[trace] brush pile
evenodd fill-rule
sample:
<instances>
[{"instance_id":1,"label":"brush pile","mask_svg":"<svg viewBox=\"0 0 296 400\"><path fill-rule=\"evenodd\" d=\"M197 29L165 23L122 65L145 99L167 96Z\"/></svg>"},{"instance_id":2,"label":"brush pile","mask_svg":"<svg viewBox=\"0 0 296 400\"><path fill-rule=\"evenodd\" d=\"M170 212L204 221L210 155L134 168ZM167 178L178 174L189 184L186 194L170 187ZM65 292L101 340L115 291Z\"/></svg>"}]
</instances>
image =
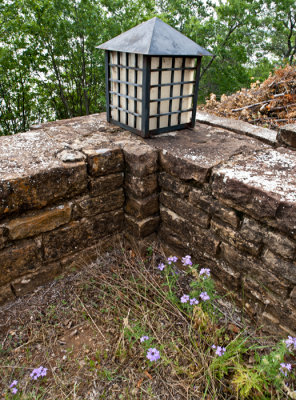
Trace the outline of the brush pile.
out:
<instances>
[{"instance_id":1,"label":"brush pile","mask_svg":"<svg viewBox=\"0 0 296 400\"><path fill-rule=\"evenodd\" d=\"M222 95L220 101L217 101L215 94L211 94L205 105L200 108L203 110L221 116L243 120L253 124L260 125L271 128L276 128L281 125L292 123L296 123L296 66L291 66L287 65L285 68L281 68L277 70L262 83L258 81L252 83L250 89L243 89L229 96Z\"/></svg>"}]
</instances>

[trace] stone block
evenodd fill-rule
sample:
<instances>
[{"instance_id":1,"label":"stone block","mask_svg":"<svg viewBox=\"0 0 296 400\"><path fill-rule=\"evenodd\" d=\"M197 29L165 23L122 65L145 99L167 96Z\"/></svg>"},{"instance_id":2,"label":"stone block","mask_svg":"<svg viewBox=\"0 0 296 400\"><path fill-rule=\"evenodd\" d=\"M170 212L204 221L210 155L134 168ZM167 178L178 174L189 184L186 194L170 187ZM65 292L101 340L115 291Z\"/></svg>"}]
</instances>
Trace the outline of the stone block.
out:
<instances>
[{"instance_id":1,"label":"stone block","mask_svg":"<svg viewBox=\"0 0 296 400\"><path fill-rule=\"evenodd\" d=\"M218 201L211 196L206 195L202 195L198 196L198 191L194 190L189 195L189 201L193 204L201 208L201 209L218 218L232 226L232 227L237 228L240 222L236 212L233 209L226 207Z\"/></svg>"},{"instance_id":2,"label":"stone block","mask_svg":"<svg viewBox=\"0 0 296 400\"><path fill-rule=\"evenodd\" d=\"M193 246L192 245L194 238L194 231L192 225L187 221L171 210L161 205L160 208L160 214L162 226L172 231L181 238L184 243L183 247Z\"/></svg>"},{"instance_id":3,"label":"stone block","mask_svg":"<svg viewBox=\"0 0 296 400\"><path fill-rule=\"evenodd\" d=\"M59 227L69 222L71 218L71 210L72 208L70 203L66 203L68 204L63 204L54 208L50 208L42 211L31 212L22 217L13 219L5 224L5 225L9 232L9 236L11 240L15 240L35 236L41 233L50 231Z\"/></svg>"},{"instance_id":4,"label":"stone block","mask_svg":"<svg viewBox=\"0 0 296 400\"><path fill-rule=\"evenodd\" d=\"M97 215L93 217L93 236L96 241L108 235L114 235L118 234L123 230L125 222L125 217L124 213L122 209L118 210L112 211L111 212Z\"/></svg>"},{"instance_id":5,"label":"stone block","mask_svg":"<svg viewBox=\"0 0 296 400\"><path fill-rule=\"evenodd\" d=\"M243 282L244 292L250 294L263 304L266 305L281 306L283 299L283 297L278 296L269 289L263 279L263 282L255 276L254 278L248 275L243 277ZM286 292L281 294L285 297L287 295L287 289Z\"/></svg>"},{"instance_id":6,"label":"stone block","mask_svg":"<svg viewBox=\"0 0 296 400\"><path fill-rule=\"evenodd\" d=\"M99 149L87 149L83 151L87 156L88 172L91 176L96 177L115 173L123 171L124 165L123 151L119 148L103 148Z\"/></svg>"},{"instance_id":7,"label":"stone block","mask_svg":"<svg viewBox=\"0 0 296 400\"><path fill-rule=\"evenodd\" d=\"M160 220L159 216L153 216L142 220L138 220L129 215L125 215L125 220L127 227L127 231L136 238L143 238L151 234L156 231L157 231L159 224Z\"/></svg>"},{"instance_id":8,"label":"stone block","mask_svg":"<svg viewBox=\"0 0 296 400\"><path fill-rule=\"evenodd\" d=\"M17 296L22 296L27 293L31 292L37 287L45 284L55 279L58 275L62 273L62 269L59 262L54 262L56 263L44 264L37 269L29 273L22 277L20 277L12 281L11 284L16 295Z\"/></svg>"},{"instance_id":9,"label":"stone block","mask_svg":"<svg viewBox=\"0 0 296 400\"><path fill-rule=\"evenodd\" d=\"M94 241L92 221L83 218L80 222L73 221L64 227L58 229L47 233L43 234L43 240L42 240L44 251L44 257L45 261L49 261L53 260L60 259L66 255L72 253L76 252L93 243Z\"/></svg>"},{"instance_id":10,"label":"stone block","mask_svg":"<svg viewBox=\"0 0 296 400\"><path fill-rule=\"evenodd\" d=\"M245 216L243 220L241 228L239 232L241 237L244 239L254 243L258 245L262 244L268 232L267 228L258 222L252 219Z\"/></svg>"},{"instance_id":11,"label":"stone block","mask_svg":"<svg viewBox=\"0 0 296 400\"><path fill-rule=\"evenodd\" d=\"M295 255L296 249L296 243L291 240L285 236L279 233L268 231L264 239L266 246L275 253L287 259L293 259Z\"/></svg>"},{"instance_id":12,"label":"stone block","mask_svg":"<svg viewBox=\"0 0 296 400\"><path fill-rule=\"evenodd\" d=\"M128 196L126 202L125 208L125 212L130 215L137 219L144 219L159 212L159 206L158 195L157 193L143 199L137 199Z\"/></svg>"},{"instance_id":13,"label":"stone block","mask_svg":"<svg viewBox=\"0 0 296 400\"><path fill-rule=\"evenodd\" d=\"M276 215L276 223L272 225L279 229L288 234L293 236L296 240L296 189L295 192L291 194L290 200L288 201L282 201L277 210ZM296 174L296 170L295 168L295 172Z\"/></svg>"},{"instance_id":14,"label":"stone block","mask_svg":"<svg viewBox=\"0 0 296 400\"><path fill-rule=\"evenodd\" d=\"M28 240L13 245L0 251L0 258L1 262L0 269L0 284L3 285L10 282L17 277L22 276L37 268L41 262L41 251L36 242L32 240Z\"/></svg>"},{"instance_id":15,"label":"stone block","mask_svg":"<svg viewBox=\"0 0 296 400\"><path fill-rule=\"evenodd\" d=\"M172 192L182 197L187 196L190 190L191 190L191 186L183 182L179 179L168 174L164 172L163 172L159 174L159 184L162 190ZM202 192L197 190L196 192L200 193Z\"/></svg>"},{"instance_id":16,"label":"stone block","mask_svg":"<svg viewBox=\"0 0 296 400\"><path fill-rule=\"evenodd\" d=\"M177 254L181 256L184 256L185 252L187 254L191 249L189 242L186 242L182 236L173 231L169 228L163 224L161 224L159 231L159 238L161 239L161 243L166 246L170 248L169 254Z\"/></svg>"},{"instance_id":17,"label":"stone block","mask_svg":"<svg viewBox=\"0 0 296 400\"><path fill-rule=\"evenodd\" d=\"M138 198L144 198L149 196L156 192L158 187L157 176L156 174L153 174L142 177L138 177L130 175L131 174L126 174L125 181L125 186L128 191L130 191L132 196Z\"/></svg>"},{"instance_id":18,"label":"stone block","mask_svg":"<svg viewBox=\"0 0 296 400\"><path fill-rule=\"evenodd\" d=\"M295 195L296 189L295 177L296 169L296 156L295 152L285 149L270 149L251 154L247 156L239 156L214 171L212 188L215 196L219 198L222 202L238 210L243 211L257 219L259 219L288 233L292 234L296 234L296 199Z\"/></svg>"},{"instance_id":19,"label":"stone block","mask_svg":"<svg viewBox=\"0 0 296 400\"><path fill-rule=\"evenodd\" d=\"M262 258L268 269L272 271L275 275L285 278L288 282L290 282L295 285L296 283L296 262L291 262L283 260L283 259L276 255L268 249L267 248L263 254Z\"/></svg>"},{"instance_id":20,"label":"stone block","mask_svg":"<svg viewBox=\"0 0 296 400\"><path fill-rule=\"evenodd\" d=\"M55 168L38 172L35 175L19 177L8 181L0 181L0 219L9 214L16 212L22 212L34 208L42 208L49 204L57 201L62 198L68 198L77 195L86 191L87 187L87 176L86 165L83 163L66 164L62 167Z\"/></svg>"},{"instance_id":21,"label":"stone block","mask_svg":"<svg viewBox=\"0 0 296 400\"><path fill-rule=\"evenodd\" d=\"M97 197L93 197L85 196L74 201L73 212L73 218L75 219L107 212L118 209L122 207L125 199L124 193L122 187L112 192L106 193L108 194L103 194Z\"/></svg>"},{"instance_id":22,"label":"stone block","mask_svg":"<svg viewBox=\"0 0 296 400\"><path fill-rule=\"evenodd\" d=\"M279 127L279 129L277 137L278 141L287 145L288 146L295 148L296 148L296 124L289 124Z\"/></svg>"},{"instance_id":23,"label":"stone block","mask_svg":"<svg viewBox=\"0 0 296 400\"><path fill-rule=\"evenodd\" d=\"M16 297L15 296L11 288L11 286L10 284L6 284L4 285L0 285L0 305L6 303L6 302L15 300Z\"/></svg>"},{"instance_id":24,"label":"stone block","mask_svg":"<svg viewBox=\"0 0 296 400\"><path fill-rule=\"evenodd\" d=\"M6 227L4 226L0 226L0 249L2 249L5 245L5 244L7 241L8 231Z\"/></svg>"},{"instance_id":25,"label":"stone block","mask_svg":"<svg viewBox=\"0 0 296 400\"><path fill-rule=\"evenodd\" d=\"M126 166L127 172L134 176L141 177L152 174L156 172L158 168L158 151L154 148L140 143L136 145L128 145L124 146L123 150Z\"/></svg>"},{"instance_id":26,"label":"stone block","mask_svg":"<svg viewBox=\"0 0 296 400\"><path fill-rule=\"evenodd\" d=\"M192 224L195 225L195 224L201 227L207 228L209 226L210 218L209 214L200 209L193 206L188 201L178 198L171 193L165 192L161 192L160 197L160 203L166 207L172 210L186 220Z\"/></svg>"},{"instance_id":27,"label":"stone block","mask_svg":"<svg viewBox=\"0 0 296 400\"><path fill-rule=\"evenodd\" d=\"M290 294L290 297L292 305L296 308L296 286L294 286L294 287Z\"/></svg>"},{"instance_id":28,"label":"stone block","mask_svg":"<svg viewBox=\"0 0 296 400\"><path fill-rule=\"evenodd\" d=\"M189 160L182 158L176 156L170 153L166 150L160 151L160 165L164 171L171 175L175 176L183 180L193 180L196 182L201 184L207 181L210 175L211 169L205 166L197 164Z\"/></svg>"},{"instance_id":29,"label":"stone block","mask_svg":"<svg viewBox=\"0 0 296 400\"><path fill-rule=\"evenodd\" d=\"M124 172L119 172L121 173L117 173L104 176L92 179L90 179L89 183L89 187L90 195L95 197L104 194L114 191L122 186L123 186L124 178Z\"/></svg>"},{"instance_id":30,"label":"stone block","mask_svg":"<svg viewBox=\"0 0 296 400\"><path fill-rule=\"evenodd\" d=\"M249 253L253 255L258 255L260 251L262 246L260 244L254 243L240 236L240 234L227 224L224 224L215 218L211 220L211 228L222 240L229 242L233 246L243 251L247 251Z\"/></svg>"},{"instance_id":31,"label":"stone block","mask_svg":"<svg viewBox=\"0 0 296 400\"><path fill-rule=\"evenodd\" d=\"M200 207L200 199L202 195L202 190L194 188L192 188L189 194L188 199L189 203L197 207ZM210 212L211 208L212 207L208 207L204 208L205 211Z\"/></svg>"},{"instance_id":32,"label":"stone block","mask_svg":"<svg viewBox=\"0 0 296 400\"><path fill-rule=\"evenodd\" d=\"M229 290L234 290L238 291L240 288L240 273L228 264L221 260L215 258L212 253L197 255L197 261L200 266L203 267L209 268L216 285L220 284L222 287L222 292L225 296L225 292Z\"/></svg>"},{"instance_id":33,"label":"stone block","mask_svg":"<svg viewBox=\"0 0 296 400\"><path fill-rule=\"evenodd\" d=\"M122 230L124 218L123 210L120 210L96 215L89 219L87 218L83 218L79 221L73 221L64 227L48 233L43 234L44 259L48 261L60 259L68 255L75 253L91 246L104 237L108 235L119 233Z\"/></svg>"}]
</instances>

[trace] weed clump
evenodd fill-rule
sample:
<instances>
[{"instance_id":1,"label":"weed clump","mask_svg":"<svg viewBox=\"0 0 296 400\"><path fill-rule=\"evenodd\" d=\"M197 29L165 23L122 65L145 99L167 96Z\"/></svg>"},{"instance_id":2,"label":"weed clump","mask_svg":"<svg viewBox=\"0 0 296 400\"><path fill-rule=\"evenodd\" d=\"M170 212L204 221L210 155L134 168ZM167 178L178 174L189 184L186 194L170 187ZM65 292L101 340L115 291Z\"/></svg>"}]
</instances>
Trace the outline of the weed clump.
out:
<instances>
[{"instance_id":1,"label":"weed clump","mask_svg":"<svg viewBox=\"0 0 296 400\"><path fill-rule=\"evenodd\" d=\"M4 320L11 321L14 315L14 323L7 324L2 332L0 392L5 399L150 399L295 399L295 364L296 338L290 336L285 340L280 340L275 344L266 338L251 336L243 326L238 326L221 311L210 269L194 264L189 254L179 260L176 256L165 257L151 248L144 259L132 252L120 249L98 258L97 262L72 276L58 281L49 288L23 300L26 309L20 309L20 302L1 311ZM32 370L32 364L43 366Z\"/></svg>"}]
</instances>

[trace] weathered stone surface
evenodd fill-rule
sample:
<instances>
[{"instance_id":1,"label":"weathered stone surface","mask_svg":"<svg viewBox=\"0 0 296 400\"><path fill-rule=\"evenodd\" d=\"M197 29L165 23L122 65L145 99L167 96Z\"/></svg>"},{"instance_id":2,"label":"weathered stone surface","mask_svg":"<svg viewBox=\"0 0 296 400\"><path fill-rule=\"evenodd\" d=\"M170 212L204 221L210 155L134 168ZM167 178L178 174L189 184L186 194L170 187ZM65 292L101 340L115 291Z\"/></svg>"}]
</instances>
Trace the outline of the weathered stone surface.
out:
<instances>
[{"instance_id":1,"label":"weathered stone surface","mask_svg":"<svg viewBox=\"0 0 296 400\"><path fill-rule=\"evenodd\" d=\"M124 174L125 173L121 172L120 173L112 174L104 176L98 178L90 179L89 184L89 189L91 196L99 196L103 194L111 192L117 189L122 186L123 186L124 178Z\"/></svg>"},{"instance_id":2,"label":"weathered stone surface","mask_svg":"<svg viewBox=\"0 0 296 400\"><path fill-rule=\"evenodd\" d=\"M156 192L158 187L157 176L156 174L153 174L142 177L138 177L128 174L126 174L125 179L125 185L126 189L131 192L132 196L140 198L144 198L151 195Z\"/></svg>"},{"instance_id":3,"label":"weathered stone surface","mask_svg":"<svg viewBox=\"0 0 296 400\"><path fill-rule=\"evenodd\" d=\"M76 252L86 247L94 242L94 234L93 230L92 221L87 219L83 219L78 222L72 222L65 226L54 231L43 234L43 238L44 256L45 260L49 261L53 260L60 259L67 254Z\"/></svg>"},{"instance_id":4,"label":"weathered stone surface","mask_svg":"<svg viewBox=\"0 0 296 400\"><path fill-rule=\"evenodd\" d=\"M264 253L262 258L268 269L272 270L274 274L275 274L284 278L291 282L291 283L296 284L296 262L292 262L284 261L284 260L267 249Z\"/></svg>"},{"instance_id":5,"label":"weathered stone surface","mask_svg":"<svg viewBox=\"0 0 296 400\"><path fill-rule=\"evenodd\" d=\"M205 211L210 214L216 217L229 224L235 228L237 228L240 222L240 221L235 211L223 205L216 200L211 196L205 195L201 195L199 191L193 188L189 195L189 202Z\"/></svg>"},{"instance_id":6,"label":"weathered stone surface","mask_svg":"<svg viewBox=\"0 0 296 400\"><path fill-rule=\"evenodd\" d=\"M208 129L199 124L192 130L184 130L167 134L157 135L150 141L156 148L160 149L160 166L171 175L175 176L185 180L193 180L198 183L203 183L208 180L212 168L227 160L234 155L243 152L247 153L253 150L257 150L266 146L255 140L231 133L222 129Z\"/></svg>"},{"instance_id":7,"label":"weathered stone surface","mask_svg":"<svg viewBox=\"0 0 296 400\"><path fill-rule=\"evenodd\" d=\"M276 131L259 126L253 125L243 121L239 120L222 117L202 111L198 110L196 116L196 120L199 122L208 124L212 126L215 126L223 128L258 139L264 142L272 145L276 145L277 141L277 135Z\"/></svg>"},{"instance_id":8,"label":"weathered stone surface","mask_svg":"<svg viewBox=\"0 0 296 400\"><path fill-rule=\"evenodd\" d=\"M9 301L11 301L15 299L15 296L11 289L10 283L5 285L0 285L0 305L5 303Z\"/></svg>"},{"instance_id":9,"label":"weathered stone surface","mask_svg":"<svg viewBox=\"0 0 296 400\"><path fill-rule=\"evenodd\" d=\"M261 249L261 245L242 238L238 232L228 225L224 224L215 218L211 220L211 227L214 232L223 240L228 242L235 247L236 247L253 255L258 255Z\"/></svg>"},{"instance_id":10,"label":"weathered stone surface","mask_svg":"<svg viewBox=\"0 0 296 400\"><path fill-rule=\"evenodd\" d=\"M150 146L145 145L141 145L130 145L124 146L123 151L125 159L127 171L130 174L134 176L142 177L156 172L158 168L158 151Z\"/></svg>"},{"instance_id":11,"label":"weathered stone surface","mask_svg":"<svg viewBox=\"0 0 296 400\"><path fill-rule=\"evenodd\" d=\"M86 158L86 156L82 153L76 150L64 150L57 154L57 158L64 162L69 163L71 163L85 160Z\"/></svg>"},{"instance_id":12,"label":"weathered stone surface","mask_svg":"<svg viewBox=\"0 0 296 400\"><path fill-rule=\"evenodd\" d=\"M122 150L119 148L101 148L99 149L85 149L84 152L87 156L88 171L90 175L95 177L114 173L123 171L124 164L124 160Z\"/></svg>"},{"instance_id":13,"label":"weathered stone surface","mask_svg":"<svg viewBox=\"0 0 296 400\"><path fill-rule=\"evenodd\" d=\"M125 210L126 213L136 218L137 219L143 219L148 217L159 212L159 208L158 193L157 193L143 199L136 199L132 197L128 197L126 201Z\"/></svg>"},{"instance_id":14,"label":"weathered stone surface","mask_svg":"<svg viewBox=\"0 0 296 400\"><path fill-rule=\"evenodd\" d=\"M278 141L294 148L296 148L296 124L289 124L279 127L278 135L277 137Z\"/></svg>"},{"instance_id":15,"label":"weathered stone surface","mask_svg":"<svg viewBox=\"0 0 296 400\"><path fill-rule=\"evenodd\" d=\"M1 262L0 267L0 281L1 285L10 282L14 279L27 273L35 269L40 265L41 259L41 254L40 250L36 244L33 240L29 240L24 242L19 243L7 248L0 251L0 258Z\"/></svg>"},{"instance_id":16,"label":"weathered stone surface","mask_svg":"<svg viewBox=\"0 0 296 400\"><path fill-rule=\"evenodd\" d=\"M122 230L124 218L123 210L119 210L94 216L90 219L84 218L79 221L74 221L65 226L54 231L43 234L44 259L48 261L60 259L71 253L75 253L92 245L105 236L118 233Z\"/></svg>"},{"instance_id":17,"label":"weathered stone surface","mask_svg":"<svg viewBox=\"0 0 296 400\"><path fill-rule=\"evenodd\" d=\"M181 196L186 196L189 192L191 190L191 186L187 184L177 178L170 175L164 172L163 172L159 174L159 184L162 190L167 191L169 191Z\"/></svg>"},{"instance_id":18,"label":"weathered stone surface","mask_svg":"<svg viewBox=\"0 0 296 400\"><path fill-rule=\"evenodd\" d=\"M209 226L210 218L209 214L205 212L200 209L194 207L189 203L183 199L177 198L172 194L167 192L161 192L160 197L160 201L165 207L169 208L192 224L196 224L201 227L207 228Z\"/></svg>"},{"instance_id":19,"label":"weathered stone surface","mask_svg":"<svg viewBox=\"0 0 296 400\"><path fill-rule=\"evenodd\" d=\"M185 238L179 237L181 236L167 227L162 223L159 230L159 235L158 235L161 240L162 244L167 245L169 246L170 250L170 255L172 254L176 254L180 256L184 256L184 252L188 253L188 250L191 250L190 244L183 239Z\"/></svg>"},{"instance_id":20,"label":"weathered stone surface","mask_svg":"<svg viewBox=\"0 0 296 400\"><path fill-rule=\"evenodd\" d=\"M214 171L214 178L212 186L214 194L223 202L239 210L244 211L258 219L264 220L268 223L276 226L283 231L288 231L293 234L296 232L296 183L295 179L296 169L296 152L280 149L278 150L270 150L254 153L249 156L239 156L221 167Z\"/></svg>"},{"instance_id":21,"label":"weathered stone surface","mask_svg":"<svg viewBox=\"0 0 296 400\"><path fill-rule=\"evenodd\" d=\"M175 236L178 236L183 243L182 247L192 247L193 242L194 238L194 230L190 222L187 221L174 212L168 208L161 205L160 208L160 214L161 218L162 226L170 230L175 233Z\"/></svg>"},{"instance_id":22,"label":"weathered stone surface","mask_svg":"<svg viewBox=\"0 0 296 400\"><path fill-rule=\"evenodd\" d=\"M37 287L43 285L48 282L51 281L60 274L61 274L62 270L61 266L59 262L54 263L46 264L39 267L35 270L31 272L20 278L18 278L12 281L11 284L16 295L18 296L22 296L32 291Z\"/></svg>"},{"instance_id":23,"label":"weathered stone surface","mask_svg":"<svg viewBox=\"0 0 296 400\"><path fill-rule=\"evenodd\" d=\"M124 227L125 217L123 210L116 210L111 212L97 215L93 217L93 227L94 233L93 235L96 241L101 238L108 235L113 235L118 234L122 231Z\"/></svg>"},{"instance_id":24,"label":"weathered stone surface","mask_svg":"<svg viewBox=\"0 0 296 400\"><path fill-rule=\"evenodd\" d=\"M241 237L244 239L259 245L263 243L264 239L266 236L268 231L266 227L254 220L250 218L246 217L244 217L241 228L239 232Z\"/></svg>"},{"instance_id":25,"label":"weathered stone surface","mask_svg":"<svg viewBox=\"0 0 296 400\"><path fill-rule=\"evenodd\" d=\"M7 229L3 226L0 226L0 249L2 249L7 241L7 237L8 233Z\"/></svg>"},{"instance_id":26,"label":"weathered stone surface","mask_svg":"<svg viewBox=\"0 0 296 400\"><path fill-rule=\"evenodd\" d=\"M87 216L90 216L122 208L125 198L124 193L122 187L112 192L107 193L97 197L93 197L85 196L74 201L73 212L73 218L75 219Z\"/></svg>"},{"instance_id":27,"label":"weathered stone surface","mask_svg":"<svg viewBox=\"0 0 296 400\"><path fill-rule=\"evenodd\" d=\"M270 231L268 231L264 239L265 242L267 246L272 252L276 253L281 256L288 259L293 259L295 255L296 249L296 243L281 234Z\"/></svg>"},{"instance_id":28,"label":"weathered stone surface","mask_svg":"<svg viewBox=\"0 0 296 400\"><path fill-rule=\"evenodd\" d=\"M291 302L295 308L296 306L296 285L291 292L290 295Z\"/></svg>"},{"instance_id":29,"label":"weathered stone surface","mask_svg":"<svg viewBox=\"0 0 296 400\"><path fill-rule=\"evenodd\" d=\"M280 306L283 300L283 298L282 297L278 297L268 288L266 286L264 280L263 282L257 278L256 276L254 280L252 276L246 275L243 279L243 283L244 291L250 294L258 300L265 305L269 305L271 304L275 306ZM282 293L283 297L287 296L287 291Z\"/></svg>"},{"instance_id":30,"label":"weathered stone surface","mask_svg":"<svg viewBox=\"0 0 296 400\"><path fill-rule=\"evenodd\" d=\"M217 252L219 246L220 240L211 232L207 229L203 229L197 225L193 225L192 222L185 219L181 217L170 209L160 205L160 212L161 220L163 225L169 227L175 234L175 236L180 238L184 242L183 247L190 247L191 249L199 254L203 254L205 252L214 256Z\"/></svg>"},{"instance_id":31,"label":"weathered stone surface","mask_svg":"<svg viewBox=\"0 0 296 400\"><path fill-rule=\"evenodd\" d=\"M180 158L164 150L160 154L160 163L162 168L168 173L177 177L181 179L188 180L193 180L199 183L203 183L209 178L210 174L210 168L205 168L207 167L195 165L195 163L189 160Z\"/></svg>"},{"instance_id":32,"label":"weathered stone surface","mask_svg":"<svg viewBox=\"0 0 296 400\"><path fill-rule=\"evenodd\" d=\"M62 269L62 272L73 271L79 270L83 267L90 264L95 261L98 257L104 253L104 251L112 249L113 245L118 243L116 235L111 235L98 240L95 244L80 251L62 258L60 261Z\"/></svg>"},{"instance_id":33,"label":"weathered stone surface","mask_svg":"<svg viewBox=\"0 0 296 400\"><path fill-rule=\"evenodd\" d=\"M133 216L126 215L125 218L126 223L128 232L134 235L135 238L143 238L149 235L157 230L159 225L160 220L159 216L153 216L142 220L138 220L132 217Z\"/></svg>"},{"instance_id":34,"label":"weathered stone surface","mask_svg":"<svg viewBox=\"0 0 296 400\"><path fill-rule=\"evenodd\" d=\"M11 240L21 239L37 235L44 232L50 231L56 228L69 222L71 217L71 204L67 203L68 204L63 204L57 207L35 212L31 212L22 217L13 219L6 224L5 225L9 232L9 236Z\"/></svg>"},{"instance_id":35,"label":"weathered stone surface","mask_svg":"<svg viewBox=\"0 0 296 400\"><path fill-rule=\"evenodd\" d=\"M40 172L33 175L3 181L0 176L0 219L13 212L19 211L23 211L34 208L41 208L62 198L69 198L85 191L87 187L87 175L85 163L78 163L76 164L65 164L60 168L55 168Z\"/></svg>"}]
</instances>

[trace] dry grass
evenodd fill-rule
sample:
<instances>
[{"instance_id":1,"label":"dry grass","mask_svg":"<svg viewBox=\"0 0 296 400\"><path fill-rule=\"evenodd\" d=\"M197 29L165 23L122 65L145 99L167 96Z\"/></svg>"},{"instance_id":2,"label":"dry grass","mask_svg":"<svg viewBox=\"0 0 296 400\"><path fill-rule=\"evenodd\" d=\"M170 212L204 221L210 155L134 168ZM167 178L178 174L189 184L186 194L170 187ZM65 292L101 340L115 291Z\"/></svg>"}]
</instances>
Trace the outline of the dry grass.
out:
<instances>
[{"instance_id":1,"label":"dry grass","mask_svg":"<svg viewBox=\"0 0 296 400\"><path fill-rule=\"evenodd\" d=\"M0 309L0 346L1 362L0 393L7 398L26 399L173 399L240 399L231 379L231 366L224 374L211 348L212 344L220 345L229 344L230 351L233 342L232 363L242 358L249 360L253 353L244 351L244 332L224 316L217 317L215 322L198 306L190 318L180 305L168 299L167 287L163 286L163 276L156 268L161 256L156 251L145 259L141 258L133 252L120 249L98 258L97 262L70 276L56 281L47 287L41 288L36 292ZM159 361L151 363L146 359L145 345L141 344L139 338L144 334L154 339L148 345L158 349L162 355ZM33 382L29 377L31 370L41 365L48 368L47 377ZM188 276L182 273L176 288L177 297L188 291ZM12 398L7 387L14 379L18 380L19 394ZM270 397L248 397L284 399L285 395L270 387Z\"/></svg>"}]
</instances>

